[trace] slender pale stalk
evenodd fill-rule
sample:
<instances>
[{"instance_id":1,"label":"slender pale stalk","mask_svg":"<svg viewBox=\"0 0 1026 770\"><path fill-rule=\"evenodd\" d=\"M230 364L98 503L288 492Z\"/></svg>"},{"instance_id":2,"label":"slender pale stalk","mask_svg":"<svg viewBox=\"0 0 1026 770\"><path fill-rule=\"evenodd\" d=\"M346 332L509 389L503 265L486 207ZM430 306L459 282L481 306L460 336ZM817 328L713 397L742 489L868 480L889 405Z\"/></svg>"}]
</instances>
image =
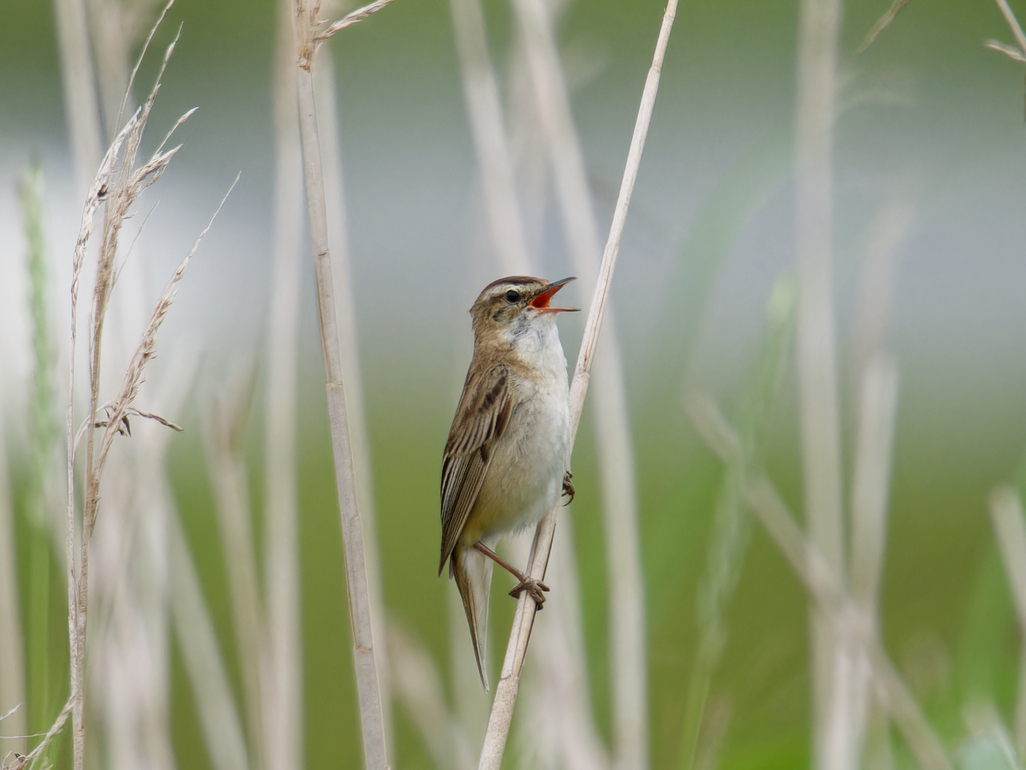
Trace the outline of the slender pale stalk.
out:
<instances>
[{"instance_id":1,"label":"slender pale stalk","mask_svg":"<svg viewBox=\"0 0 1026 770\"><path fill-rule=\"evenodd\" d=\"M252 744L250 752L255 768L269 767L266 751L267 741L264 706L267 695L264 691L267 638L264 609L260 596L258 568L251 522L252 508L249 499L249 482L241 443L252 394L251 377L228 384L223 395L213 404L208 419L207 460L225 561L231 615L241 676L243 701Z\"/></svg>"},{"instance_id":2,"label":"slender pale stalk","mask_svg":"<svg viewBox=\"0 0 1026 770\"><path fill-rule=\"evenodd\" d=\"M881 699L905 738L919 766L925 770L952 770L939 738L934 733L907 686L889 659L879 639L857 606L847 594L842 583L815 544L805 538L768 480L763 477L753 481L748 490L748 503L795 571L826 620L833 626L833 631L846 639L864 660L874 686L881 694Z\"/></svg>"},{"instance_id":3,"label":"slender pale stalk","mask_svg":"<svg viewBox=\"0 0 1026 770\"><path fill-rule=\"evenodd\" d=\"M1020 665L1018 690L1014 718L1014 740L1020 757L1026 757L1026 521L1018 492L1009 487L998 487L992 493L990 499L990 511L1014 603L1020 632Z\"/></svg>"},{"instance_id":4,"label":"slender pale stalk","mask_svg":"<svg viewBox=\"0 0 1026 770\"><path fill-rule=\"evenodd\" d=\"M893 441L898 382L897 369L890 357L879 353L867 361L864 369L852 486L852 523L850 581L853 599L860 608L871 633L876 635L879 615L879 593L883 570ZM866 677L859 670L859 660L853 680L851 714L852 749L858 767L870 715L871 695Z\"/></svg>"},{"instance_id":5,"label":"slender pale stalk","mask_svg":"<svg viewBox=\"0 0 1026 770\"><path fill-rule=\"evenodd\" d=\"M68 131L71 141L76 174L76 189L83 189L92 179L103 153L99 117L99 107L94 77L85 4L85 0L53 0L61 61L62 84Z\"/></svg>"},{"instance_id":6,"label":"slender pale stalk","mask_svg":"<svg viewBox=\"0 0 1026 770\"><path fill-rule=\"evenodd\" d=\"M445 689L438 671L429 653L410 631L393 622L389 624L388 640L397 696L420 734L435 767L456 770L470 770L473 766L473 755L469 740L446 703Z\"/></svg>"},{"instance_id":7,"label":"slender pale stalk","mask_svg":"<svg viewBox=\"0 0 1026 770\"><path fill-rule=\"evenodd\" d=\"M378 543L370 444L366 421L355 309L356 305L349 267L349 246L341 153L333 59L330 46L319 50L324 64L314 71L315 97L323 109L318 111L318 127L320 136L325 138L321 143L326 207L332 214L328 222L328 241L332 256L342 366L348 411L350 439L353 447L353 464L365 543L374 544ZM374 638L384 639L386 615L378 547L365 548L367 580ZM390 694L389 647L379 645L375 655L381 691ZM391 744L392 719L390 698L381 699L387 746Z\"/></svg>"},{"instance_id":8,"label":"slender pale stalk","mask_svg":"<svg viewBox=\"0 0 1026 770\"><path fill-rule=\"evenodd\" d=\"M480 0L450 0L450 7L460 60L465 100L474 140L480 179L493 247L503 270L510 274L528 274L529 259L523 232L523 223L516 191L513 166L502 110L498 83L487 47L487 35Z\"/></svg>"},{"instance_id":9,"label":"slender pale stalk","mask_svg":"<svg viewBox=\"0 0 1026 770\"><path fill-rule=\"evenodd\" d=\"M647 77L623 178L587 322L570 394L572 434L576 436L590 375L592 358L619 249L619 244L656 97L664 57L676 9L676 0L671 0L667 5L657 43L652 65ZM506 655L492 708L479 767L499 769L518 692L520 675L535 616L535 605L526 594L522 594L518 602ZM539 525L535 537L528 573L538 579L544 578L555 527L557 508L549 512Z\"/></svg>"},{"instance_id":10,"label":"slender pale stalk","mask_svg":"<svg viewBox=\"0 0 1026 770\"><path fill-rule=\"evenodd\" d=\"M264 553L266 614L262 628L261 695L263 759L269 768L303 765L303 739L301 601L298 532L298 497L296 440L299 331L303 261L302 155L297 115L294 38L290 0L279 0L276 4L277 32L274 75L275 189L274 252L272 290L267 332L264 461L265 506L264 517L266 532Z\"/></svg>"},{"instance_id":11,"label":"slender pale stalk","mask_svg":"<svg viewBox=\"0 0 1026 770\"><path fill-rule=\"evenodd\" d=\"M609 588L610 663L613 695L614 764L618 767L646 767L648 759L644 594L637 529L635 474L621 358L614 324L610 316L610 328L602 338L603 350L596 364L596 383L593 398L603 506ZM596 257L601 249L581 147L573 122L549 7L535 0L521 0L514 4L519 19L525 62L535 96L535 106L546 143L575 270L586 286L596 281Z\"/></svg>"},{"instance_id":12,"label":"slender pale stalk","mask_svg":"<svg viewBox=\"0 0 1026 770\"><path fill-rule=\"evenodd\" d=\"M924 717L909 689L889 659L873 623L868 622L858 603L853 600L818 548L804 536L769 480L764 476L754 474L745 491L746 501L785 557L826 620L852 645L871 680L881 702L904 736L919 766L925 770L952 770L943 746ZM691 411L695 426L707 445L725 463L737 462L742 445L736 434L709 399L704 399L705 408Z\"/></svg>"},{"instance_id":13,"label":"slender pale stalk","mask_svg":"<svg viewBox=\"0 0 1026 770\"><path fill-rule=\"evenodd\" d=\"M842 508L841 442L832 299L832 223L833 135L836 110L837 40L840 22L840 0L803 0L801 5L797 63L795 224L799 294L797 333L797 357L800 420L806 519L809 536L836 574L843 574L845 559ZM846 648L826 619L814 612L810 615L811 636L814 767L820 770L854 770L855 760L850 725L851 662Z\"/></svg>"},{"instance_id":14,"label":"slender pale stalk","mask_svg":"<svg viewBox=\"0 0 1026 770\"><path fill-rule=\"evenodd\" d=\"M577 602L579 590L572 548L572 532L564 531L557 543L565 553L555 563L548 579L560 587L561 601L553 605L555 623L545 624L541 665L545 672L535 677L529 709L534 718L532 725L525 725L525 756L535 756L539 762L559 763L560 758L570 758L593 769L609 765L591 711L582 623ZM525 245L524 226L515 184L513 159L510 152L496 74L488 50L484 16L479 0L451 0L450 6L463 77L464 95L477 157L480 183L483 192L492 244L502 274L534 275ZM516 551L524 551L513 558L515 563L525 563L527 547L518 541L509 544ZM463 613L456 611L454 633L465 637ZM477 698L460 692L456 700L476 703ZM477 681L468 681L476 696L480 691ZM524 105L533 116L533 105Z\"/></svg>"},{"instance_id":15,"label":"slender pale stalk","mask_svg":"<svg viewBox=\"0 0 1026 770\"><path fill-rule=\"evenodd\" d=\"M178 516L170 516L168 524L168 551L174 588L169 597L170 610L186 673L192 686L199 726L212 766L217 770L250 770L243 731L213 624Z\"/></svg>"},{"instance_id":16,"label":"slender pale stalk","mask_svg":"<svg viewBox=\"0 0 1026 770\"><path fill-rule=\"evenodd\" d=\"M312 61L318 42L346 26L344 19L318 35L317 7L305 7L300 0L295 0L293 5L296 28L299 119L311 236L314 257L323 351L327 376L326 393L337 489L342 527L354 655L366 768L384 768L388 766L381 690L376 661L364 548L365 541L356 492L352 453L342 372L335 292L328 239L327 218L313 79ZM384 5L377 2L346 17L356 20Z\"/></svg>"}]
</instances>

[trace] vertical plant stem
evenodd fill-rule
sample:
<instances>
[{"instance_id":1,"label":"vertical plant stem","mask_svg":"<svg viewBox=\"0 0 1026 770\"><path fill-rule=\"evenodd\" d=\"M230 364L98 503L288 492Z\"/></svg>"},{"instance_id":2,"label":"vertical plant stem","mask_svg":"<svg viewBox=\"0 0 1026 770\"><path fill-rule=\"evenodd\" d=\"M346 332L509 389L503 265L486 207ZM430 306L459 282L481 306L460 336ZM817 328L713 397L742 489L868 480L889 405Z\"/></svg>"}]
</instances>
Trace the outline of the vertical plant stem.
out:
<instances>
[{"instance_id":1,"label":"vertical plant stem","mask_svg":"<svg viewBox=\"0 0 1026 770\"><path fill-rule=\"evenodd\" d=\"M85 0L53 0L61 61L61 73L67 124L71 142L76 174L76 189L83 189L92 179L102 154L102 133L99 120L99 107L91 54Z\"/></svg>"},{"instance_id":2,"label":"vertical plant stem","mask_svg":"<svg viewBox=\"0 0 1026 770\"><path fill-rule=\"evenodd\" d=\"M199 726L213 767L217 770L252 770L247 755L243 730L217 641L216 634L179 518L173 515L169 517L168 532L169 559L175 588L170 593L170 611L178 638L185 670L193 689Z\"/></svg>"},{"instance_id":3,"label":"vertical plant stem","mask_svg":"<svg viewBox=\"0 0 1026 770\"><path fill-rule=\"evenodd\" d=\"M346 396L349 433L353 451L354 474L365 544L378 543L370 444L367 425L359 353L354 292L349 267L349 244L338 123L333 59L330 46L319 51L323 64L314 71L316 101L323 107L318 112L319 134L327 139L321 142L326 208L334 214L328 221L328 241L331 248L342 367ZM378 549L376 545L365 549L365 559L372 628L375 639L384 640L386 616ZM389 647L379 643L375 652L382 699L382 708L386 745L391 745L391 723Z\"/></svg>"},{"instance_id":4,"label":"vertical plant stem","mask_svg":"<svg viewBox=\"0 0 1026 770\"><path fill-rule=\"evenodd\" d=\"M879 352L867 361L864 369L852 489L851 585L853 597L871 631L876 634L879 615L879 589L882 577L886 539L887 506L890 488L891 457L898 384L897 370L890 358ZM852 749L858 766L870 716L871 697L866 676L862 674L863 662L857 661L852 691L851 718Z\"/></svg>"},{"instance_id":5,"label":"vertical plant stem","mask_svg":"<svg viewBox=\"0 0 1026 770\"><path fill-rule=\"evenodd\" d=\"M570 407L572 423L572 437L576 436L590 377L591 363L619 249L619 245L656 97L664 57L676 10L676 0L670 0L665 11L652 64L645 85L618 198L597 281L570 393ZM518 601L506 655L494 700L479 765L482 770L500 768L518 690L520 675L535 616L534 602L523 593ZM539 579L544 577L555 527L557 507L540 522L536 532L528 574Z\"/></svg>"},{"instance_id":6,"label":"vertical plant stem","mask_svg":"<svg viewBox=\"0 0 1026 770\"><path fill-rule=\"evenodd\" d=\"M301 297L303 207L302 153L298 126L293 29L290 0L276 2L277 34L274 75L275 187L274 258L270 314L267 328L264 475L266 500L264 549L266 614L262 631L266 658L261 665L264 756L268 768L303 766L303 738L301 602L298 531L298 498L296 441L299 328Z\"/></svg>"},{"instance_id":7,"label":"vertical plant stem","mask_svg":"<svg viewBox=\"0 0 1026 770\"><path fill-rule=\"evenodd\" d=\"M328 243L327 220L312 70L312 60L315 48L316 8L304 7L301 0L294 0L294 19L297 26L298 66L297 70L299 117L309 218L314 258L323 348L327 377L326 392L347 575L347 585L366 768L384 768L388 766L383 717L382 696L375 657L364 549L364 538L355 487L352 451L348 429L330 251Z\"/></svg>"},{"instance_id":8,"label":"vertical plant stem","mask_svg":"<svg viewBox=\"0 0 1026 770\"><path fill-rule=\"evenodd\" d=\"M837 42L841 14L839 0L803 0L800 9L797 73L795 222L799 294L797 328L797 355L800 419L806 518L809 536L836 575L844 574L844 539L842 513L841 449L832 295L832 158L836 95ZM813 766L819 770L853 770L854 757L850 740L847 701L850 682L850 659L842 642L825 618L813 611L810 616L812 642Z\"/></svg>"}]
</instances>

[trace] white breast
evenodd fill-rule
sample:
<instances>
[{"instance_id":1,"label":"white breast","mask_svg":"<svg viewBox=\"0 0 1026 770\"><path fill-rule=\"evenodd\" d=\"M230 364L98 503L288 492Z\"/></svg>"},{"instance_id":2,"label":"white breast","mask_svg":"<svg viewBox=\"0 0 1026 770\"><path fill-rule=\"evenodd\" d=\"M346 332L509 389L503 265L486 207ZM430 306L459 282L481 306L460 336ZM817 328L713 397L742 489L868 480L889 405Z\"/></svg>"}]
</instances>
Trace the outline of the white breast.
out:
<instances>
[{"instance_id":1,"label":"white breast","mask_svg":"<svg viewBox=\"0 0 1026 770\"><path fill-rule=\"evenodd\" d=\"M558 337L553 316L539 318L532 331L517 340L517 351L521 360L528 364L536 376L516 376L513 385L518 395L518 404L502 438L498 443L478 500L485 530L495 535L533 525L555 506L561 496L564 474L570 467L570 422L566 362Z\"/></svg>"}]
</instances>

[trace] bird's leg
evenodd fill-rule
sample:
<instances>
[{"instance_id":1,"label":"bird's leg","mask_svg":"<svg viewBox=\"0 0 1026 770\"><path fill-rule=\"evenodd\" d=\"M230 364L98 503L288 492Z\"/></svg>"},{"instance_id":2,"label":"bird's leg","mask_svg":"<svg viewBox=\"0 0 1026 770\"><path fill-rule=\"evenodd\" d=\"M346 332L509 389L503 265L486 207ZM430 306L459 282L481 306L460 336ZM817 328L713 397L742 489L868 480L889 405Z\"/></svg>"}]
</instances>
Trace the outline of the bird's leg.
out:
<instances>
[{"instance_id":1,"label":"bird's leg","mask_svg":"<svg viewBox=\"0 0 1026 770\"><path fill-rule=\"evenodd\" d=\"M570 498L564 506L572 503L575 495L575 489L571 480L573 476L571 471L567 470L564 475L562 487L562 495Z\"/></svg>"},{"instance_id":2,"label":"bird's leg","mask_svg":"<svg viewBox=\"0 0 1026 770\"><path fill-rule=\"evenodd\" d=\"M550 591L549 587L542 582L530 577L520 570L512 566L481 541L479 540L473 545L477 550L491 559L509 572L521 582L508 593L516 599L522 592L527 591L536 604L536 608L540 610L545 601L544 592Z\"/></svg>"}]
</instances>

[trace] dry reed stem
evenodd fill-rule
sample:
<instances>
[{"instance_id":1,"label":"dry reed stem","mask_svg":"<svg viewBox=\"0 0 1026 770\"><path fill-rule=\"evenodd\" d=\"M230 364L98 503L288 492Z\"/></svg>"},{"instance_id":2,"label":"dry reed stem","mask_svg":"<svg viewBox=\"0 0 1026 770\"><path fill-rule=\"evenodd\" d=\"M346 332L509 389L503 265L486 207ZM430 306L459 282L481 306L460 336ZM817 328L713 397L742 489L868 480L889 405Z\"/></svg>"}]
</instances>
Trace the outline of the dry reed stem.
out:
<instances>
[{"instance_id":1,"label":"dry reed stem","mask_svg":"<svg viewBox=\"0 0 1026 770\"><path fill-rule=\"evenodd\" d=\"M326 393L343 538L354 655L366 768L384 768L388 766L381 690L374 650L370 603L364 549L364 535L356 494L351 444L348 428L330 250L328 242L327 219L311 59L316 47L316 7L304 7L301 0L293 0L297 47L299 116L310 227L314 258L323 349L327 376Z\"/></svg>"},{"instance_id":2,"label":"dry reed stem","mask_svg":"<svg viewBox=\"0 0 1026 770\"><path fill-rule=\"evenodd\" d=\"M304 765L302 675L301 600L298 539L297 420L298 355L303 261L303 182L294 67L295 50L290 0L275 2L276 38L274 61L275 196L274 247L271 297L267 329L265 375L264 487L265 491L264 588L266 614L259 632L263 656L260 662L261 695L261 758L268 768Z\"/></svg>"},{"instance_id":3,"label":"dry reed stem","mask_svg":"<svg viewBox=\"0 0 1026 770\"><path fill-rule=\"evenodd\" d=\"M1026 521L1018 492L1011 487L1001 486L993 490L990 497L990 511L1014 603L1020 634L1020 671L1014 719L1014 740L1020 757L1026 757Z\"/></svg>"},{"instance_id":4,"label":"dry reed stem","mask_svg":"<svg viewBox=\"0 0 1026 770\"><path fill-rule=\"evenodd\" d=\"M174 590L170 592L169 605L186 672L193 690L198 722L212 766L217 770L251 770L245 739L225 665L220 653L217 637L179 518L171 515L168 525L168 547Z\"/></svg>"},{"instance_id":5,"label":"dry reed stem","mask_svg":"<svg viewBox=\"0 0 1026 770\"><path fill-rule=\"evenodd\" d=\"M429 653L410 631L396 622L390 622L388 634L391 660L394 666L393 681L398 698L404 705L408 716L421 736L435 767L457 770L470 770L473 766L472 748L466 734L446 703L445 690L437 669Z\"/></svg>"},{"instance_id":6,"label":"dry reed stem","mask_svg":"<svg viewBox=\"0 0 1026 770\"><path fill-rule=\"evenodd\" d=\"M252 507L249 500L249 484L242 444L255 384L253 375L231 377L222 397L215 397L206 422L207 464L212 485L227 575L231 617L242 684L242 700L251 743L249 752L255 769L271 767L268 761L265 706L265 668L267 648L267 627L259 586L259 571L252 528Z\"/></svg>"},{"instance_id":7,"label":"dry reed stem","mask_svg":"<svg viewBox=\"0 0 1026 770\"><path fill-rule=\"evenodd\" d=\"M592 396L596 427L601 484L603 520L607 547L607 573L610 577L609 600L610 665L614 708L613 724L615 765L631 767L646 767L648 754L644 598L638 539L634 466L621 359L613 321L610 312L610 329L602 339L603 351L596 364L596 386ZM576 273L586 286L596 282L596 257L601 249L581 147L574 125L554 31L555 7L530 0L515 4L521 30L518 58L522 60L552 172Z\"/></svg>"},{"instance_id":8,"label":"dry reed stem","mask_svg":"<svg viewBox=\"0 0 1026 770\"><path fill-rule=\"evenodd\" d=\"M879 613L879 592L883 569L895 414L897 401L898 375L893 360L884 354L879 353L867 361L864 368L852 487L852 520L850 582L852 595L872 633L876 635ZM867 677L858 672L853 678L852 719L853 750L857 763L862 754L870 713L870 693L867 686Z\"/></svg>"},{"instance_id":9,"label":"dry reed stem","mask_svg":"<svg viewBox=\"0 0 1026 770\"><path fill-rule=\"evenodd\" d=\"M552 605L555 623L547 623L541 644L546 652L540 663L544 670L535 680L534 696L529 708L534 724L525 727L529 751L541 762L558 763L571 746L579 749L574 756L592 768L609 766L591 712L584 652L583 627L576 601L579 591L572 550L572 533L562 532L562 548L570 557L556 560L548 579L559 585L561 601ZM493 246L502 274L533 274L525 243L524 229L496 74L489 55L484 15L479 0L451 0L450 4L464 88L464 95L476 150L480 182ZM480 690L477 681L466 681L471 694L458 691L456 701L475 703ZM511 545L517 553L512 563L525 563L527 548L518 541ZM463 613L456 613L453 633L465 637ZM576 655L566 653L571 649L579 651Z\"/></svg>"},{"instance_id":10,"label":"dry reed stem","mask_svg":"<svg viewBox=\"0 0 1026 770\"><path fill-rule=\"evenodd\" d=\"M779 548L826 620L858 650L858 658L871 680L875 696L901 730L919 766L925 770L952 770L942 745L923 715L910 691L887 656L875 624L851 596L818 548L803 535L767 477L754 472L745 492L748 504ZM741 449L741 441L709 397L692 400L697 407L688 411L705 444L725 463L737 462Z\"/></svg>"},{"instance_id":11,"label":"dry reed stem","mask_svg":"<svg viewBox=\"0 0 1026 770\"><path fill-rule=\"evenodd\" d=\"M85 4L85 0L56 0L54 7L61 63L61 77L68 132L71 142L76 175L76 191L85 187L91 179L103 154L98 99L95 85Z\"/></svg>"},{"instance_id":12,"label":"dry reed stem","mask_svg":"<svg viewBox=\"0 0 1026 770\"><path fill-rule=\"evenodd\" d=\"M940 741L926 720L912 694L889 659L876 633L858 606L846 593L842 583L815 544L805 538L769 481L763 476L752 483L748 491L748 503L784 555L823 615L836 632L856 648L872 678L877 697L887 710L904 736L919 766L925 770L952 770Z\"/></svg>"},{"instance_id":13,"label":"dry reed stem","mask_svg":"<svg viewBox=\"0 0 1026 770\"><path fill-rule=\"evenodd\" d=\"M450 0L450 8L461 67L465 102L474 140L479 173L492 243L502 269L507 274L528 274L529 260L519 202L517 197L513 163L505 126L498 83L488 50L485 22L480 0Z\"/></svg>"},{"instance_id":14,"label":"dry reed stem","mask_svg":"<svg viewBox=\"0 0 1026 770\"><path fill-rule=\"evenodd\" d=\"M811 539L836 574L844 574L845 564L842 502L841 440L832 298L832 229L833 135L836 106L837 39L841 13L839 0L802 0L798 44L795 158L795 224L799 297L797 323L797 365L806 526ZM819 770L854 770L855 760L850 716L852 680L849 650L830 623L814 612L810 617L812 643L813 766Z\"/></svg>"},{"instance_id":15,"label":"dry reed stem","mask_svg":"<svg viewBox=\"0 0 1026 770\"><path fill-rule=\"evenodd\" d=\"M347 399L350 437L353 448L353 460L358 502L360 507L365 544L377 544L376 517L370 443L366 419L355 310L356 304L349 267L349 241L347 231L345 199L337 117L338 113L332 53L329 46L319 51L325 64L314 71L315 98L324 108L318 112L318 126L320 135L327 138L321 145L327 210L334 212L328 223L328 241L332 256L342 367ZM387 617L384 603L379 553L376 546L364 549L373 638L385 639ZM375 656L382 693L390 693L389 648L385 645L377 648ZM386 745L391 745L392 727L392 712L390 698L381 699Z\"/></svg>"},{"instance_id":16,"label":"dry reed stem","mask_svg":"<svg viewBox=\"0 0 1026 770\"><path fill-rule=\"evenodd\" d=\"M570 407L572 422L572 437L576 436L590 376L591 364L607 298L628 208L657 94L662 65L676 9L676 0L670 0L665 11L653 59L646 81L608 239L606 244L570 393ZM534 603L523 593L518 602L502 672L498 683L480 760L479 768L497 770L500 766L519 686L519 679L535 615ZM539 580L544 577L554 533L558 507L548 513L537 528L528 573ZM544 10L539 9L538 15L544 17Z\"/></svg>"}]
</instances>

